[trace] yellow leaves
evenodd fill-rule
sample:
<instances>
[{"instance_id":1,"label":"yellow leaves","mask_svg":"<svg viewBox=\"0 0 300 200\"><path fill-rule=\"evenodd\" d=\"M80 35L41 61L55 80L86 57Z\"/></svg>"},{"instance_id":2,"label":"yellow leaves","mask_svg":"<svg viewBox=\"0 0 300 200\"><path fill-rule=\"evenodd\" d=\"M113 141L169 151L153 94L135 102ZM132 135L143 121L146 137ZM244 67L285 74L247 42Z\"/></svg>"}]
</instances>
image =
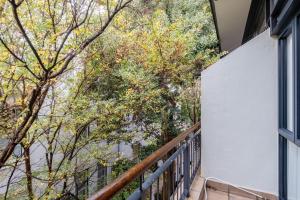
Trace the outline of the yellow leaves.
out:
<instances>
[{"instance_id":1,"label":"yellow leaves","mask_svg":"<svg viewBox=\"0 0 300 200\"><path fill-rule=\"evenodd\" d=\"M6 50L3 49L3 51L0 47L0 50L2 50L0 56L1 58L0 59L3 61L7 61L10 56L10 53Z\"/></svg>"},{"instance_id":2,"label":"yellow leaves","mask_svg":"<svg viewBox=\"0 0 300 200\"><path fill-rule=\"evenodd\" d=\"M76 35L79 36L85 33L85 30L81 28L77 29L74 31L75 36Z\"/></svg>"},{"instance_id":3,"label":"yellow leaves","mask_svg":"<svg viewBox=\"0 0 300 200\"><path fill-rule=\"evenodd\" d=\"M131 96L136 92L131 88L129 88L126 92L126 96Z\"/></svg>"},{"instance_id":4,"label":"yellow leaves","mask_svg":"<svg viewBox=\"0 0 300 200\"><path fill-rule=\"evenodd\" d=\"M127 22L123 15L118 15L114 20L114 24L120 29L124 31L125 29L126 31L127 26Z\"/></svg>"},{"instance_id":5,"label":"yellow leaves","mask_svg":"<svg viewBox=\"0 0 300 200\"><path fill-rule=\"evenodd\" d=\"M3 11L5 8L5 4L9 2L6 0L0 0L0 25L1 23L1 17L3 13Z\"/></svg>"},{"instance_id":6,"label":"yellow leaves","mask_svg":"<svg viewBox=\"0 0 300 200\"><path fill-rule=\"evenodd\" d=\"M0 24L6 24L8 19L7 18L3 16L3 13L2 16L0 12ZM0 11L1 13L1 9Z\"/></svg>"},{"instance_id":7,"label":"yellow leaves","mask_svg":"<svg viewBox=\"0 0 300 200\"><path fill-rule=\"evenodd\" d=\"M22 142L25 147L29 147L30 145L30 140L28 138L24 138L22 141Z\"/></svg>"},{"instance_id":8,"label":"yellow leaves","mask_svg":"<svg viewBox=\"0 0 300 200\"><path fill-rule=\"evenodd\" d=\"M46 49L42 49L38 50L38 53L41 57L46 58L49 56L49 51Z\"/></svg>"},{"instance_id":9,"label":"yellow leaves","mask_svg":"<svg viewBox=\"0 0 300 200\"><path fill-rule=\"evenodd\" d=\"M0 0L0 8L4 8L3 7L7 1L8 0Z\"/></svg>"}]
</instances>

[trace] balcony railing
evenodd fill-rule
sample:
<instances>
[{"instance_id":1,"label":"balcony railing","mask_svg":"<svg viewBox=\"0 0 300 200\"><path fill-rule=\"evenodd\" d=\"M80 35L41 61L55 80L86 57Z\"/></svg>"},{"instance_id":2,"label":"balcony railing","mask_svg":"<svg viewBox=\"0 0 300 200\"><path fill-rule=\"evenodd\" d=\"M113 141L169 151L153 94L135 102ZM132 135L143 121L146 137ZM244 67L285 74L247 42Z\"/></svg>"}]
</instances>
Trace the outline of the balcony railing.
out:
<instances>
[{"instance_id":1,"label":"balcony railing","mask_svg":"<svg viewBox=\"0 0 300 200\"><path fill-rule=\"evenodd\" d=\"M182 200L189 196L190 187L192 182L201 163L201 138L200 123L197 123L157 150L141 162L132 167L118 178L106 186L90 198L88 200L106 200L111 199L125 188L129 184L137 180L138 178L139 186L135 191L131 193L127 199L131 200L146 199L154 200L163 199L173 199ZM153 169L151 173L149 173L149 168Z\"/></svg>"}]
</instances>

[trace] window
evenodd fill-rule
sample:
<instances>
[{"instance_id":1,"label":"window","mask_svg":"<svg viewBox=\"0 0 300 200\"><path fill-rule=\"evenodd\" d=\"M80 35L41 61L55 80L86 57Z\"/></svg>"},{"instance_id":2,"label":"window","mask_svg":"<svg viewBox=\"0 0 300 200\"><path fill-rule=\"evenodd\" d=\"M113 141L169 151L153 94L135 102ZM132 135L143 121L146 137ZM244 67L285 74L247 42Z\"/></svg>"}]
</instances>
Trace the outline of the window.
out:
<instances>
[{"instance_id":1,"label":"window","mask_svg":"<svg viewBox=\"0 0 300 200\"><path fill-rule=\"evenodd\" d=\"M79 199L83 199L88 197L89 191L89 172L87 168L86 170L80 171L82 172L77 172L75 175L75 184L76 194Z\"/></svg>"},{"instance_id":2,"label":"window","mask_svg":"<svg viewBox=\"0 0 300 200\"><path fill-rule=\"evenodd\" d=\"M279 61L279 119L279 198L281 200L300 200L300 117L300 55L298 57L300 45L300 25L299 21L300 1L292 0L278 0L276 1L271 1L271 34L279 37L279 55L278 53Z\"/></svg>"},{"instance_id":3,"label":"window","mask_svg":"<svg viewBox=\"0 0 300 200\"><path fill-rule=\"evenodd\" d=\"M279 41L279 49L280 53L279 71L280 81L279 79L280 97L279 101L280 109L279 114L280 120L279 127L279 131L282 136L294 142L295 135L294 137L294 124L295 126L294 119L294 104L295 100L294 89L294 83L295 81L294 76L293 47L294 47L293 42L293 32L291 27L289 27L281 37Z\"/></svg>"},{"instance_id":4,"label":"window","mask_svg":"<svg viewBox=\"0 0 300 200\"><path fill-rule=\"evenodd\" d=\"M280 29L275 26L275 30L279 31L277 35L279 36L279 133L288 140L300 146L300 59L298 55L300 51L300 25L299 4L298 11L292 19L291 14L287 15L290 17L289 20L284 21L285 26L283 27L283 22L276 22L281 25ZM286 3L285 6L292 6L294 1L287 1L291 3ZM277 18L284 18L285 14L280 14ZM283 9L286 10L293 10L297 9L296 8Z\"/></svg>"},{"instance_id":5,"label":"window","mask_svg":"<svg viewBox=\"0 0 300 200\"><path fill-rule=\"evenodd\" d=\"M296 55L294 60L295 72L295 76L294 76L296 81L295 86L295 95L296 101L295 118L296 124L295 129L295 142L299 147L300 145L300 55L299 57L300 49L300 13L296 18L294 22L294 30L295 28L294 35L295 40L294 45L294 54Z\"/></svg>"},{"instance_id":6,"label":"window","mask_svg":"<svg viewBox=\"0 0 300 200\"><path fill-rule=\"evenodd\" d=\"M107 167L101 164L97 163L97 188L98 190L103 188L107 183Z\"/></svg>"}]
</instances>

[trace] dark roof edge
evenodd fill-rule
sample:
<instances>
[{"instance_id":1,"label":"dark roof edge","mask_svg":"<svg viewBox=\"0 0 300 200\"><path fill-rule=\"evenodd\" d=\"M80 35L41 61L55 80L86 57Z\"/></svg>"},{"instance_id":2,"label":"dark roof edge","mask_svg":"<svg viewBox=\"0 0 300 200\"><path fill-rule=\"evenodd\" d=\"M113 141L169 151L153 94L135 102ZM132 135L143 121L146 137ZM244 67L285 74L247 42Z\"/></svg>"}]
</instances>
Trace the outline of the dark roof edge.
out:
<instances>
[{"instance_id":1,"label":"dark roof edge","mask_svg":"<svg viewBox=\"0 0 300 200\"><path fill-rule=\"evenodd\" d=\"M210 5L213 18L214 23L217 36L219 47L219 51L221 52L222 48L221 49L221 44L219 32L217 20L215 8L215 6L213 2L215 0L209 0Z\"/></svg>"},{"instance_id":2,"label":"dark roof edge","mask_svg":"<svg viewBox=\"0 0 300 200\"><path fill-rule=\"evenodd\" d=\"M243 37L242 40L242 44L246 43L258 34L262 25L264 25L263 24L265 20L268 27L267 19L269 14L267 9L268 1L266 0L252 0L251 3L247 18L246 25L244 29ZM265 13L264 11L265 9Z\"/></svg>"}]
</instances>

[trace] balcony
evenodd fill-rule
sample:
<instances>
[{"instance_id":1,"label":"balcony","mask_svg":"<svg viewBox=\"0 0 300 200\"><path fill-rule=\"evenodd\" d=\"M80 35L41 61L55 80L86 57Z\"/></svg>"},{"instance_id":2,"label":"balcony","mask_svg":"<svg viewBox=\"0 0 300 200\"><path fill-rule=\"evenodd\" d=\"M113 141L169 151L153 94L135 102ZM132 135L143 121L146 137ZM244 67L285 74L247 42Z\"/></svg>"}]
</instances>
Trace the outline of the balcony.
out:
<instances>
[{"instance_id":1,"label":"balcony","mask_svg":"<svg viewBox=\"0 0 300 200\"><path fill-rule=\"evenodd\" d=\"M118 178L91 197L90 200L102 199L101 200L111 199L119 192L127 188L125 187L134 182L138 182L138 188L126 198L131 200L140 199L184 199L190 196L190 190L193 180L196 180L199 174L196 172L200 169L201 161L201 138L200 123L199 122L157 150L141 162L130 169Z\"/></svg>"},{"instance_id":2,"label":"balcony","mask_svg":"<svg viewBox=\"0 0 300 200\"><path fill-rule=\"evenodd\" d=\"M155 200L164 199L181 200L185 199L194 200L227 200L268 199L272 200L277 198L275 196L265 193L258 192L238 187L222 181L211 178L205 178L201 176L201 135L200 122L193 126L169 142L153 153L141 162L136 165L88 199L91 200L125 199L134 200L144 199ZM126 190L126 187L133 183L138 183L136 190L127 195L123 196L115 197Z\"/></svg>"}]
</instances>

